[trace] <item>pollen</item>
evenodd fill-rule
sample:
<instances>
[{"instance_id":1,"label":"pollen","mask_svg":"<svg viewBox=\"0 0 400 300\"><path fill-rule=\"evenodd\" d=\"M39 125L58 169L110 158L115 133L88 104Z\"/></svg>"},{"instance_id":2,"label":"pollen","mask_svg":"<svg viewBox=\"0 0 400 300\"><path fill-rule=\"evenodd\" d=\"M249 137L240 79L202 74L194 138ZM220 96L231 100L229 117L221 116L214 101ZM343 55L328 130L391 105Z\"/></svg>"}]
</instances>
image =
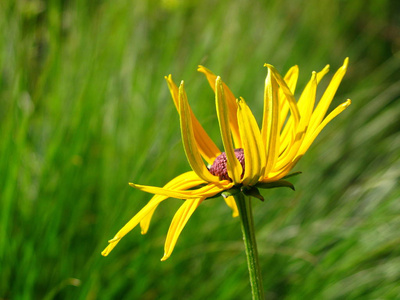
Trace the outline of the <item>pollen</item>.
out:
<instances>
[{"instance_id":1,"label":"pollen","mask_svg":"<svg viewBox=\"0 0 400 300\"><path fill-rule=\"evenodd\" d=\"M219 177L220 180L232 180L229 176L227 170L227 160L226 153L222 152L215 160L211 167L209 169L210 173L214 175ZM242 148L239 148L234 150L235 155L236 157L239 161L242 167L243 171L241 175L241 177L243 177L245 168L244 151Z\"/></svg>"}]
</instances>

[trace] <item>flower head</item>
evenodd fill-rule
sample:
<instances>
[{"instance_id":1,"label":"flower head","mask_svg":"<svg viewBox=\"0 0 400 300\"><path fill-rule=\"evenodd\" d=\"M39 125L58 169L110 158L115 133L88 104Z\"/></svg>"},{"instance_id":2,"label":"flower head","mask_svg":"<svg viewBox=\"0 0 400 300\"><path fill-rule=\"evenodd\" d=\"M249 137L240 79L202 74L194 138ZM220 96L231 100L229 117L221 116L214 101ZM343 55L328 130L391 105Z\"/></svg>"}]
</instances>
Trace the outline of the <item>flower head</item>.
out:
<instances>
[{"instance_id":1,"label":"flower head","mask_svg":"<svg viewBox=\"0 0 400 300\"><path fill-rule=\"evenodd\" d=\"M189 105L183 80L178 88L169 75L166 79L175 105L179 113L182 140L187 159L193 170L176 177L161 188L130 183L132 187L155 195L109 242L108 246L101 254L107 256L120 240L139 223L143 234L147 232L154 211L161 202L170 197L185 200L174 216L167 235L163 260L170 256L180 234L190 217L203 200L222 195L228 206L232 208L234 217L239 215L232 194L240 192L262 199L257 188L268 188L282 186L293 187L290 183L284 180L324 127L335 117L351 104L350 99L341 104L326 116L327 111L339 85L347 69L348 58L336 73L316 106L316 90L319 82L329 70L329 65L318 73L314 72L297 102L294 96L299 70L297 66L292 67L283 78L273 66L266 64L268 71L265 84L263 118L260 129L249 107L243 98L237 99L221 79L203 66L199 66L198 71L204 74L214 91L217 114L224 152L220 150L207 134L194 115Z\"/></svg>"}]
</instances>

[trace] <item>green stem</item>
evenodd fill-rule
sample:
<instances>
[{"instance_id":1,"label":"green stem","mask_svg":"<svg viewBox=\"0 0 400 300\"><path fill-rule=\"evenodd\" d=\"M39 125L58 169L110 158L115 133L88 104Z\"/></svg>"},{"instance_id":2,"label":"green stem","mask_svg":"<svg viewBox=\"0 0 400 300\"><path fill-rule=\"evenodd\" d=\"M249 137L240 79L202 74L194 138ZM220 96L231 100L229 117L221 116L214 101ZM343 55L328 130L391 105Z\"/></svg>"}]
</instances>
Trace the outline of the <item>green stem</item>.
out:
<instances>
[{"instance_id":1,"label":"green stem","mask_svg":"<svg viewBox=\"0 0 400 300\"><path fill-rule=\"evenodd\" d=\"M250 278L251 289L252 289L253 300L261 300L265 299L259 262L254 226L250 197L246 197L243 193L239 193L234 196L238 208L241 221L241 225L245 247Z\"/></svg>"}]
</instances>

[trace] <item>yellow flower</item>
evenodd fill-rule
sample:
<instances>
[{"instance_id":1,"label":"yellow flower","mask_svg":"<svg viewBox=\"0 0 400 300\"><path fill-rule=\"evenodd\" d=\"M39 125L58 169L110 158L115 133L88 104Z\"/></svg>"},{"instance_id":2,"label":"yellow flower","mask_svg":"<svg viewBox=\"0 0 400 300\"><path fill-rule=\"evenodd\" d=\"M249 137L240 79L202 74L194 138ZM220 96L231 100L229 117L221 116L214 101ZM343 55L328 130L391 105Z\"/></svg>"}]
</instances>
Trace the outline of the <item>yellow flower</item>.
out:
<instances>
[{"instance_id":1,"label":"yellow flower","mask_svg":"<svg viewBox=\"0 0 400 300\"><path fill-rule=\"evenodd\" d=\"M155 195L114 237L101 255L107 256L124 236L140 223L142 235L147 232L154 211L161 202L170 197L185 200L174 216L166 238L163 261L170 256L180 234L190 217L202 201L222 194L228 206L232 208L234 217L239 214L232 194L240 192L263 199L257 188L267 188L279 186L292 187L290 183L282 180L291 171L298 161L303 156L322 129L335 117L351 104L350 99L340 105L326 116L328 108L347 69L348 57L343 65L336 73L315 108L317 85L329 69L329 65L319 72L313 72L311 78L297 102L294 96L299 70L297 66L292 67L283 78L273 66L266 64L268 71L265 84L263 117L261 131L244 98L237 99L223 81L201 65L197 71L204 73L215 94L216 108L224 152L221 152L207 134L194 115L188 103L183 81L178 89L170 75L166 78L174 103L179 113L183 146L189 163L193 171L182 174L173 179L162 188L129 183L132 187ZM209 164L207 168L203 159Z\"/></svg>"}]
</instances>

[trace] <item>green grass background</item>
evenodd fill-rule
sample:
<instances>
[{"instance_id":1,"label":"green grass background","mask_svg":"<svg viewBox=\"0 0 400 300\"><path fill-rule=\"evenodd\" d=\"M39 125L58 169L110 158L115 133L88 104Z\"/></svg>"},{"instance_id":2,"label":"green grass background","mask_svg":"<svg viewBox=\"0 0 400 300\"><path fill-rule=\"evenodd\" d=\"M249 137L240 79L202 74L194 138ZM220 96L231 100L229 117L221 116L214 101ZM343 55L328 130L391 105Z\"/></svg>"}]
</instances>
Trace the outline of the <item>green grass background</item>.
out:
<instances>
[{"instance_id":1,"label":"green grass background","mask_svg":"<svg viewBox=\"0 0 400 300\"><path fill-rule=\"evenodd\" d=\"M260 121L265 74L264 62L272 64L283 73L296 63L300 67L299 92L313 72L331 63L331 71L318 89L320 95L335 70L340 67L345 57L350 56L349 70L332 104L332 108L351 97L353 104L324 130L295 170L304 173L293 180L297 190L264 190L265 203L254 201L255 219L265 291L269 299L400 299L400 72L400 7L398 1L380 0L330 1L326 0L216 1L153 0L77 1L4 0L0 3L0 299L250 299L250 289L239 220L234 218L222 199L207 201L199 207L184 230L170 259L160 263L168 225L182 200L169 199L157 210L148 234L141 237L138 227L125 237L106 259L99 254L108 241L152 196L128 187L128 181L159 186L190 168L184 156L176 112L163 76L172 73L176 81L185 79L190 104L207 131L220 146L213 94L202 74L196 72L197 64L203 64L221 76L237 96L244 96Z\"/></svg>"}]
</instances>

